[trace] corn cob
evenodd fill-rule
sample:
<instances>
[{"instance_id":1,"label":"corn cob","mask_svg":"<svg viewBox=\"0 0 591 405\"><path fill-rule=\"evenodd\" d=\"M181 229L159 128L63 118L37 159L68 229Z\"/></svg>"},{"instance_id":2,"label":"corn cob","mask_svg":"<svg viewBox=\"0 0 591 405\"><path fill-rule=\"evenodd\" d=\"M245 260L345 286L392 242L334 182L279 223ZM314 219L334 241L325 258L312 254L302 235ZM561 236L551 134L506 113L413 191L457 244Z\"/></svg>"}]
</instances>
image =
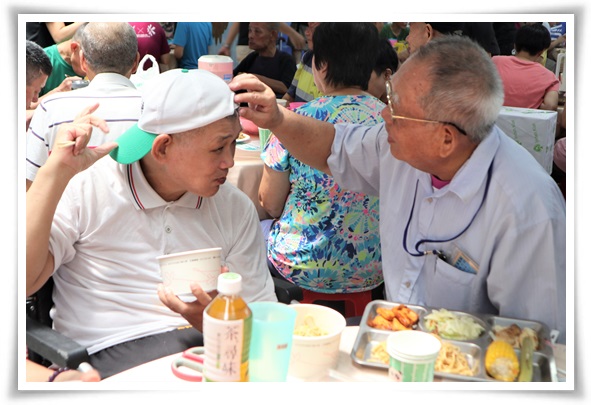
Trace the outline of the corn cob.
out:
<instances>
[{"instance_id":1,"label":"corn cob","mask_svg":"<svg viewBox=\"0 0 591 405\"><path fill-rule=\"evenodd\" d=\"M489 375L498 380L508 382L514 381L519 373L519 363L515 352L512 346L507 342L500 340L495 340L488 346L485 357L485 368Z\"/></svg>"}]
</instances>

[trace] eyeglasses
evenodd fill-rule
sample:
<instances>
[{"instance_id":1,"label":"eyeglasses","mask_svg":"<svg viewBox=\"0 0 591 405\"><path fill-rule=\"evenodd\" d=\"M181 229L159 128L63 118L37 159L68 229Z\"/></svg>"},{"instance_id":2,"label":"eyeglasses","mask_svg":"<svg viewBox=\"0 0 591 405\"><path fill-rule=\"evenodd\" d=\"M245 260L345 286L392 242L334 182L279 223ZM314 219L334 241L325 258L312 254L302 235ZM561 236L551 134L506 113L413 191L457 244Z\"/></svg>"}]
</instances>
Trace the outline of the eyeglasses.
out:
<instances>
[{"instance_id":1,"label":"eyeglasses","mask_svg":"<svg viewBox=\"0 0 591 405\"><path fill-rule=\"evenodd\" d=\"M413 118L402 116L396 115L394 111L393 103L392 87L389 79L386 80L386 92L388 103L389 108L391 113L392 119L397 119L413 121L417 122L434 123L454 126L461 134L466 135L468 134L465 131L453 122L432 120Z\"/></svg>"}]
</instances>

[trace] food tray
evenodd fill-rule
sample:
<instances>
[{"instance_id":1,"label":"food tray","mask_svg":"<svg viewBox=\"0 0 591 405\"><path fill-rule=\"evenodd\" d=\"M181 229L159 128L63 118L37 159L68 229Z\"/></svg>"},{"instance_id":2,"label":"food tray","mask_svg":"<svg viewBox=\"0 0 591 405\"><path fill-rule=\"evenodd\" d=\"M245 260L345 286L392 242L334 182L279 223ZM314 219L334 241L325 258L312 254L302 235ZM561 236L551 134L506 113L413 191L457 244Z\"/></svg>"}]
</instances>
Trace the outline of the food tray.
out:
<instances>
[{"instance_id":1,"label":"food tray","mask_svg":"<svg viewBox=\"0 0 591 405\"><path fill-rule=\"evenodd\" d=\"M539 344L533 355L533 382L558 382L557 371L552 347L546 343L549 339L549 328L544 324L539 322L498 316L487 314L474 314L456 311L450 311L458 314L472 316L476 322L481 324L485 330L478 338L470 340L456 340L443 338L442 341L456 345L465 356L470 366L474 371L474 376L469 376L435 371L435 376L447 380L493 382L497 381L486 373L484 365L484 360L487 347L492 341L491 334L494 326L508 326L514 323L522 328L528 327L537 332ZM391 309L401 304L382 300L374 300L366 307L359 326L359 331L351 353L352 360L359 365L388 370L388 364L373 360L371 354L373 348L384 342L393 331L379 329L368 326L368 321L376 316L376 309L380 307ZM405 305L419 315L419 321L414 329L428 331L425 324L425 317L435 308L413 305ZM520 356L520 349L515 349L518 359Z\"/></svg>"}]
</instances>

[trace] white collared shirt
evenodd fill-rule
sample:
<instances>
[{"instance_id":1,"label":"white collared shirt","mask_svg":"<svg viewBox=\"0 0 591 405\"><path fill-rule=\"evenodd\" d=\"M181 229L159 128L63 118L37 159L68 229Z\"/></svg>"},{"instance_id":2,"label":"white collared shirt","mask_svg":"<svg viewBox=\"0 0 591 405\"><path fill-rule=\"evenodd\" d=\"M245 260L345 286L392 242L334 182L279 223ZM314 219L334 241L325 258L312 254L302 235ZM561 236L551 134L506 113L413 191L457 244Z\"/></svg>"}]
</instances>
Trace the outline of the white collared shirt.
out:
<instances>
[{"instance_id":1,"label":"white collared shirt","mask_svg":"<svg viewBox=\"0 0 591 405\"><path fill-rule=\"evenodd\" d=\"M26 147L26 175L28 180L34 181L37 171L46 161L53 146L59 125L63 123L72 122L83 109L97 102L100 104L98 109L92 114L105 120L109 128L109 132L105 134L99 128L94 128L88 146L97 146L107 141L113 141L126 130L138 121L141 113L142 98L140 93L129 79L116 73L102 73L95 76L87 87L65 92L59 92L44 99L36 109L27 132Z\"/></svg>"},{"instance_id":2,"label":"white collared shirt","mask_svg":"<svg viewBox=\"0 0 591 405\"><path fill-rule=\"evenodd\" d=\"M391 301L479 313L499 314L503 316L541 321L561 332L560 341L564 341L566 325L566 214L564 198L554 181L528 152L496 127L478 147L448 185L438 190L432 188L430 175L392 157L384 124L368 127L337 124L329 165L335 180L344 188L380 196L380 224L383 258L383 268L387 298ZM419 250L441 249L449 255L456 247L479 265L477 275L462 271L433 255L413 257L403 249L403 237L409 218L416 189L416 201L406 240L407 249L414 253L416 243L423 239L446 240L459 234L474 216L474 221L462 235L448 242L421 244ZM488 194L481 208L488 171L493 164Z\"/></svg>"},{"instance_id":3,"label":"white collared shirt","mask_svg":"<svg viewBox=\"0 0 591 405\"><path fill-rule=\"evenodd\" d=\"M241 274L243 278L242 295L247 302L263 300L277 301L272 280L266 264L265 246L262 237L258 216L253 204L245 194L230 184L223 184L215 196L206 199L188 192L175 202L166 202L150 187L143 175L140 164L120 165L107 156L90 168L74 177L65 191L56 211L50 238L50 250L55 257L54 328L87 347L90 354L124 341L167 331L187 324L186 320L166 307L158 298L157 285L162 282L156 256L201 248L222 247L222 263L226 263L230 270Z\"/></svg>"}]
</instances>

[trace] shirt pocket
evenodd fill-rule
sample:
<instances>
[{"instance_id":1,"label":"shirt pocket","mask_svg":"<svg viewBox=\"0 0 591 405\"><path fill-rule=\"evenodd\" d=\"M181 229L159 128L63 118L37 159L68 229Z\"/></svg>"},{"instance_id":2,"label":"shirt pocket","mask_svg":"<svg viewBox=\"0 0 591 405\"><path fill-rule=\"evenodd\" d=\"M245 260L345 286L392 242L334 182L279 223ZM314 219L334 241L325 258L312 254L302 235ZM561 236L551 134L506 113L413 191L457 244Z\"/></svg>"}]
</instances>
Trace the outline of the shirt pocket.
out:
<instances>
[{"instance_id":1,"label":"shirt pocket","mask_svg":"<svg viewBox=\"0 0 591 405\"><path fill-rule=\"evenodd\" d=\"M468 273L458 269L442 260L437 257L434 268L430 271L430 275L425 280L426 291L425 300L428 306L435 307L468 311L470 306L472 291L472 285L476 278L475 274Z\"/></svg>"}]
</instances>

